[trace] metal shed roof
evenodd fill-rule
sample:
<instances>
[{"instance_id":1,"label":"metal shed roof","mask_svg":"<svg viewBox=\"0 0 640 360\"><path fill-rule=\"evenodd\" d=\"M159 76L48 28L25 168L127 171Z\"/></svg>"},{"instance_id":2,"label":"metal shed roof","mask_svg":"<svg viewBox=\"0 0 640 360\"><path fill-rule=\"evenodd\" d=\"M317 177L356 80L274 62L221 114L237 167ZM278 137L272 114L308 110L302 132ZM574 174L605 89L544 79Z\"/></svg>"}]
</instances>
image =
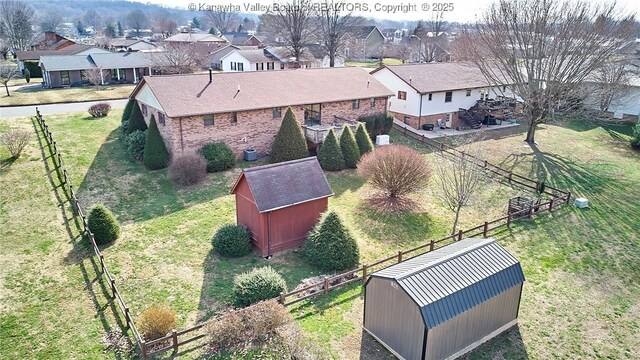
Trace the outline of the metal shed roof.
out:
<instances>
[{"instance_id":1,"label":"metal shed roof","mask_svg":"<svg viewBox=\"0 0 640 360\"><path fill-rule=\"evenodd\" d=\"M525 280L519 261L493 239L481 239L469 238L376 272L371 276L394 279L415 302L419 306L426 326L432 328L521 283Z\"/></svg>"}]
</instances>

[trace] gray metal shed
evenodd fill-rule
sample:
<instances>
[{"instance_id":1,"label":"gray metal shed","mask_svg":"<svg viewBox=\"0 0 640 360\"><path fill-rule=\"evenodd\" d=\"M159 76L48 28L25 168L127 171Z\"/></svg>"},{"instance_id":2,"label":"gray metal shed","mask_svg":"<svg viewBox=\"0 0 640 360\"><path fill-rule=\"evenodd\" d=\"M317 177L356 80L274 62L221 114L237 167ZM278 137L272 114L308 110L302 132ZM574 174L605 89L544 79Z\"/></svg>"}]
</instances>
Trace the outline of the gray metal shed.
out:
<instances>
[{"instance_id":1,"label":"gray metal shed","mask_svg":"<svg viewBox=\"0 0 640 360\"><path fill-rule=\"evenodd\" d=\"M365 286L364 329L397 356L402 359L446 359L458 357L513 326L517 319L524 276L519 261L493 239L481 239L469 238L452 244L373 273Z\"/></svg>"}]
</instances>

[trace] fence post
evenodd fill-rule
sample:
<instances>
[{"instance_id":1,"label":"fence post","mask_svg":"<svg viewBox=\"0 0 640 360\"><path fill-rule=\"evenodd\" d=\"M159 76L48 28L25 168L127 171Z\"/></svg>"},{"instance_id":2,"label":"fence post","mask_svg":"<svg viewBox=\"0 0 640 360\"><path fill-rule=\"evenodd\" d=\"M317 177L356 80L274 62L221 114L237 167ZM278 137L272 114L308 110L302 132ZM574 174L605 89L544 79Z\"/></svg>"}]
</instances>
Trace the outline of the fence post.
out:
<instances>
[{"instance_id":1,"label":"fence post","mask_svg":"<svg viewBox=\"0 0 640 360\"><path fill-rule=\"evenodd\" d=\"M363 266L363 273L362 278L363 282L366 282L367 274L367 266L365 263Z\"/></svg>"},{"instance_id":2,"label":"fence post","mask_svg":"<svg viewBox=\"0 0 640 360\"><path fill-rule=\"evenodd\" d=\"M512 179L512 173L510 170L508 178L509 183L511 183Z\"/></svg>"},{"instance_id":3,"label":"fence post","mask_svg":"<svg viewBox=\"0 0 640 360\"><path fill-rule=\"evenodd\" d=\"M177 332L174 328L171 333L173 345L173 351L177 353L178 351L178 343Z\"/></svg>"},{"instance_id":4,"label":"fence post","mask_svg":"<svg viewBox=\"0 0 640 360\"><path fill-rule=\"evenodd\" d=\"M484 168L487 168L488 164L488 161L486 160L484 160Z\"/></svg>"},{"instance_id":5,"label":"fence post","mask_svg":"<svg viewBox=\"0 0 640 360\"><path fill-rule=\"evenodd\" d=\"M323 289L324 294L327 294L329 291L329 278L325 278L324 280Z\"/></svg>"},{"instance_id":6,"label":"fence post","mask_svg":"<svg viewBox=\"0 0 640 360\"><path fill-rule=\"evenodd\" d=\"M507 219L507 226L510 227L511 223L511 213L509 213Z\"/></svg>"},{"instance_id":7,"label":"fence post","mask_svg":"<svg viewBox=\"0 0 640 360\"><path fill-rule=\"evenodd\" d=\"M100 256L101 270L104 275L105 272L105 264L104 257L101 253Z\"/></svg>"},{"instance_id":8,"label":"fence post","mask_svg":"<svg viewBox=\"0 0 640 360\"><path fill-rule=\"evenodd\" d=\"M116 291L115 279L111 279L111 288L113 296L114 299L116 297L116 293L117 289Z\"/></svg>"},{"instance_id":9,"label":"fence post","mask_svg":"<svg viewBox=\"0 0 640 360\"><path fill-rule=\"evenodd\" d=\"M487 237L488 227L488 222L486 221L484 222L483 233L483 237L485 238Z\"/></svg>"},{"instance_id":10,"label":"fence post","mask_svg":"<svg viewBox=\"0 0 640 360\"><path fill-rule=\"evenodd\" d=\"M430 243L430 251L433 251L435 246L435 244L434 240L431 240Z\"/></svg>"},{"instance_id":11,"label":"fence post","mask_svg":"<svg viewBox=\"0 0 640 360\"><path fill-rule=\"evenodd\" d=\"M458 241L462 240L463 232L462 230L459 230L458 235Z\"/></svg>"},{"instance_id":12,"label":"fence post","mask_svg":"<svg viewBox=\"0 0 640 360\"><path fill-rule=\"evenodd\" d=\"M402 251L398 251L397 260L398 263L402 262Z\"/></svg>"},{"instance_id":13,"label":"fence post","mask_svg":"<svg viewBox=\"0 0 640 360\"><path fill-rule=\"evenodd\" d=\"M146 342L143 340L140 344L141 351L142 355L142 359L144 360L148 359L147 349Z\"/></svg>"},{"instance_id":14,"label":"fence post","mask_svg":"<svg viewBox=\"0 0 640 360\"><path fill-rule=\"evenodd\" d=\"M554 199L553 197L550 201L549 206L549 212L552 212L553 211L553 207Z\"/></svg>"},{"instance_id":15,"label":"fence post","mask_svg":"<svg viewBox=\"0 0 640 360\"><path fill-rule=\"evenodd\" d=\"M571 204L570 203L571 193L570 191L567 195L566 204L567 205Z\"/></svg>"},{"instance_id":16,"label":"fence post","mask_svg":"<svg viewBox=\"0 0 640 360\"><path fill-rule=\"evenodd\" d=\"M125 307L125 318L127 325L129 328L133 327L133 322L131 318L129 308L127 307Z\"/></svg>"},{"instance_id":17,"label":"fence post","mask_svg":"<svg viewBox=\"0 0 640 360\"><path fill-rule=\"evenodd\" d=\"M281 292L279 296L279 303L284 306L285 302L285 293L283 292Z\"/></svg>"}]
</instances>

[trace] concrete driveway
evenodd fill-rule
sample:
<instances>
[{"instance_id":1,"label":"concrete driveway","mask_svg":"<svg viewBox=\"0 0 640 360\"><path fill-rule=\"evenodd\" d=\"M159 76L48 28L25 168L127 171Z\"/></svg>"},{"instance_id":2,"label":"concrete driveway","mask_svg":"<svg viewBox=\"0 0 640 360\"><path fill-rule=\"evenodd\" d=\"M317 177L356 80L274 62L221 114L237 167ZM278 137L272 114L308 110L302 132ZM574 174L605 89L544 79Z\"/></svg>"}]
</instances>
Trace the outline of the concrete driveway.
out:
<instances>
[{"instance_id":1,"label":"concrete driveway","mask_svg":"<svg viewBox=\"0 0 640 360\"><path fill-rule=\"evenodd\" d=\"M107 100L83 102L40 105L37 106L42 114L45 115L74 112L86 112L91 105L104 102L111 104L111 107L115 109L124 108L128 100L126 99L120 99L118 100ZM32 105L28 106L0 107L0 117L5 118L34 116L36 106Z\"/></svg>"}]
</instances>

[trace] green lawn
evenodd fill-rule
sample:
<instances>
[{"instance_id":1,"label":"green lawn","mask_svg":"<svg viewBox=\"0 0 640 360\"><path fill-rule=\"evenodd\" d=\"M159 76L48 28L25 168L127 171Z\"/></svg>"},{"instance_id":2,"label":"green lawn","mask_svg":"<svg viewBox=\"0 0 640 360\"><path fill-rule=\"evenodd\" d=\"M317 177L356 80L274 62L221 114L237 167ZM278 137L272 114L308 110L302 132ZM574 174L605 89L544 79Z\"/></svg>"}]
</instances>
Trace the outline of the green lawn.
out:
<instances>
[{"instance_id":1,"label":"green lawn","mask_svg":"<svg viewBox=\"0 0 640 360\"><path fill-rule=\"evenodd\" d=\"M495 234L523 263L528 281L524 289L519 326L472 353L471 358L629 357L638 344L638 304L631 299L639 298L640 194L636 185L640 179L640 156L629 151L624 142L630 131L630 126L604 128L570 123L563 126L544 126L537 137L541 144L535 152L521 142L522 135L479 142L489 159L527 175L548 173L548 182L590 199L591 210L564 209L529 222L515 224L512 231ZM209 175L205 184L189 189L176 189L168 179L165 170L148 173L141 164L127 159L117 137L120 111L114 111L107 119L93 120L82 114L47 117L81 201L86 208L100 201L112 209L123 227L122 238L102 251L134 316L153 303L165 303L177 311L180 329L209 317L229 304L233 275L267 263L282 273L292 289L301 279L320 274L296 251L265 260L256 255L233 260L221 259L211 251L211 237L218 226L235 220L234 200L227 192L241 170ZM48 181L51 163L46 168L35 135L24 156L12 165L4 160L0 174L0 238L5 239L0 255L0 300L0 343L16 343L15 347L0 346L0 358L113 357L113 352L104 352L100 337L111 327L118 328L90 257L91 253L78 234L78 225L70 219L69 204L59 205L63 195ZM440 205L430 186L415 197L423 206L416 213L403 215L382 215L371 210L363 199L370 191L353 171L327 174L335 195L329 205L341 214L358 239L364 263L446 235L454 216ZM302 326L336 358L389 358L389 354L360 330L363 300L357 284L324 297L298 305L291 310ZM504 214L507 199L520 191L492 182L485 186L476 203L461 214L462 227L469 227ZM16 126L34 130L29 119L0 120L0 133ZM404 143L432 154L394 132L392 142ZM0 160L8 158L6 151L0 149Z\"/></svg>"}]
</instances>

